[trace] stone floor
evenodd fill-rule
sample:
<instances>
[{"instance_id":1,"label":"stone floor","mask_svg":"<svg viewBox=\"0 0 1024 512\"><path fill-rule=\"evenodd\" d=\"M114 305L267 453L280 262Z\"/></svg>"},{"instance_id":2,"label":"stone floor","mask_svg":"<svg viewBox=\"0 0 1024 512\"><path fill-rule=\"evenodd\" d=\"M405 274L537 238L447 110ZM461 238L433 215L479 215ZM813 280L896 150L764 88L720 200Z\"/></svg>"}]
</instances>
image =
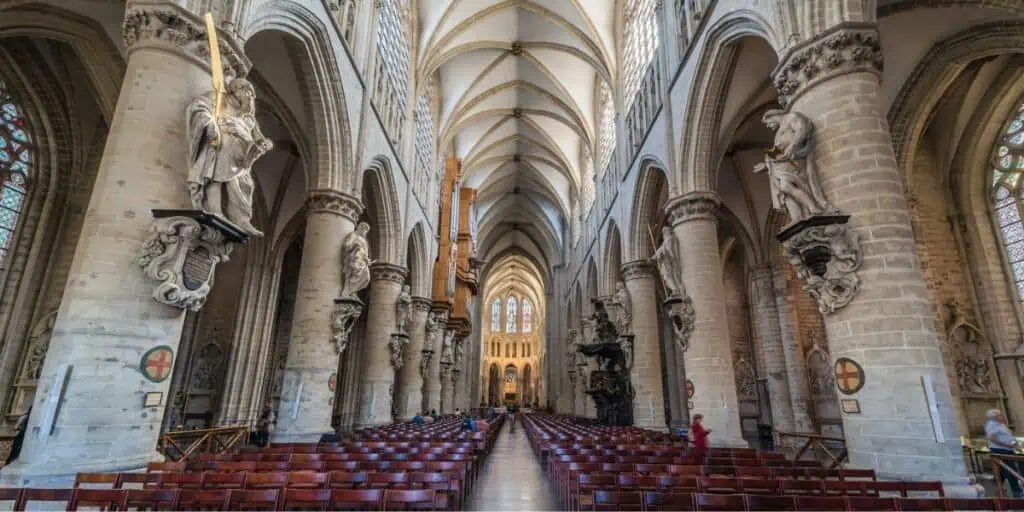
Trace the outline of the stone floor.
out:
<instances>
[{"instance_id":1,"label":"stone floor","mask_svg":"<svg viewBox=\"0 0 1024 512\"><path fill-rule=\"evenodd\" d=\"M496 441L494 448L481 470L478 483L467 505L466 510L559 510L553 490L545 478L545 473L532 451L523 426L519 424L513 434L507 423Z\"/></svg>"}]
</instances>

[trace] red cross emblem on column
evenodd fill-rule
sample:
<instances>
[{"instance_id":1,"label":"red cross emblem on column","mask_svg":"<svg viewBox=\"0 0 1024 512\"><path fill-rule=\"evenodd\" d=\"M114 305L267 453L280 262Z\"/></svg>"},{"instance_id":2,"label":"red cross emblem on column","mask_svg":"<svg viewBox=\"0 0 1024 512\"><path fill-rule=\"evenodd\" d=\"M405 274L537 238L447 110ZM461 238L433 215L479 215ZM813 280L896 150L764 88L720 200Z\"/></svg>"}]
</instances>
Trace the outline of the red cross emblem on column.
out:
<instances>
[{"instance_id":1,"label":"red cross emblem on column","mask_svg":"<svg viewBox=\"0 0 1024 512\"><path fill-rule=\"evenodd\" d=\"M333 392L336 391L337 381L337 373L332 373L329 378L328 385L329 389Z\"/></svg>"},{"instance_id":2,"label":"red cross emblem on column","mask_svg":"<svg viewBox=\"0 0 1024 512\"><path fill-rule=\"evenodd\" d=\"M864 371L858 363L848 358L840 358L836 360L834 368L837 386L842 393L849 395L856 393L862 388L865 382L865 378Z\"/></svg>"},{"instance_id":3,"label":"red cross emblem on column","mask_svg":"<svg viewBox=\"0 0 1024 512\"><path fill-rule=\"evenodd\" d=\"M173 360L173 350L168 346L159 346L151 349L144 354L142 358L141 369L144 377L152 382L157 383L164 381L170 376L172 370Z\"/></svg>"}]
</instances>

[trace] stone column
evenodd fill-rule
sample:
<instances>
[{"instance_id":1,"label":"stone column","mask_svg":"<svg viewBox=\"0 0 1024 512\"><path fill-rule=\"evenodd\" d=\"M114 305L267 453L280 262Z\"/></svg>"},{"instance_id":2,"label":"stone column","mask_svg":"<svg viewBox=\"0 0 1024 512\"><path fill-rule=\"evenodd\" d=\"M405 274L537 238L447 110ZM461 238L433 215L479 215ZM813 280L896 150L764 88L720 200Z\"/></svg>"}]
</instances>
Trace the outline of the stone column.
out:
<instances>
[{"instance_id":1,"label":"stone column","mask_svg":"<svg viewBox=\"0 0 1024 512\"><path fill-rule=\"evenodd\" d=\"M751 279L755 287L754 310L762 340L762 346L773 425L776 431L793 432L795 425L786 364L786 360L774 288L774 274L770 267L761 266L753 269Z\"/></svg>"},{"instance_id":2,"label":"stone column","mask_svg":"<svg viewBox=\"0 0 1024 512\"><path fill-rule=\"evenodd\" d=\"M157 283L147 278L136 261L151 233L153 208L192 208L185 182L189 149L184 131L186 109L194 98L211 90L204 22L181 8L170 5L158 8L130 8L123 27L127 58L125 75L77 247L64 248L75 253L40 378L20 458L0 473L3 486L69 486L77 472L115 472L139 469L149 462L164 459L155 450L171 382L173 358L177 356L185 311L156 302L152 296ZM227 37L221 43L227 74L245 70ZM151 371L156 380L146 379L140 367L146 353L160 346L166 350ZM143 395L148 392L164 393L161 406L143 408ZM180 32L196 35L184 41L173 37Z\"/></svg>"},{"instance_id":3,"label":"stone column","mask_svg":"<svg viewBox=\"0 0 1024 512\"><path fill-rule=\"evenodd\" d=\"M686 377L694 383L693 409L689 414L703 414L704 425L714 431L710 439L712 446L748 446L747 442L742 439L731 349L729 342L728 323L725 303L722 266L719 250L717 228L718 199L713 193L694 192L670 200L666 208L669 214L681 257L682 284L691 298L695 315L695 323L686 354Z\"/></svg>"},{"instance_id":4,"label":"stone column","mask_svg":"<svg viewBox=\"0 0 1024 512\"><path fill-rule=\"evenodd\" d=\"M441 412L441 367L440 362L441 356L442 342L444 334L446 317L444 314L434 313L435 317L435 334L427 333L427 337L432 336L431 347L433 351L427 370L427 375L424 380L423 391L424 395L423 400L424 405L423 407L426 412L434 411Z\"/></svg>"},{"instance_id":5,"label":"stone column","mask_svg":"<svg viewBox=\"0 0 1024 512\"><path fill-rule=\"evenodd\" d=\"M934 305L929 302L927 284L919 262L901 176L896 161L884 109L880 80L882 56L877 28L874 24L843 24L797 46L776 69L774 78L781 102L792 113L804 114L815 126L813 161L827 200L850 218L849 225L858 236L864 262L857 271L860 282L859 293L850 304L824 316L831 355L856 360L864 370L864 385L856 394L843 398L859 399L860 414L841 414L852 466L874 469L881 477L911 480L944 480L948 495L972 494L976 490L969 485L957 432L957 423L934 320ZM931 379L935 404L930 411L922 379ZM933 422L941 429L943 440L938 442Z\"/></svg>"},{"instance_id":6,"label":"stone column","mask_svg":"<svg viewBox=\"0 0 1024 512\"><path fill-rule=\"evenodd\" d=\"M322 434L332 432L331 419L333 408L331 401L335 394L329 384L331 376L338 372L340 355L331 340L331 318L334 308L334 301L341 293L343 279L340 259L342 239L352 232L361 209L361 203L353 196L330 190L313 190L306 202L306 223L301 264L299 272L293 318L276 427L272 436L274 442L316 442Z\"/></svg>"},{"instance_id":7,"label":"stone column","mask_svg":"<svg viewBox=\"0 0 1024 512\"><path fill-rule=\"evenodd\" d=\"M683 359L678 352L679 348L669 330L668 334L659 332L659 338L664 340L661 347L663 355L665 379L668 391L668 398L670 409L670 417L666 419L672 428L688 426L688 422L685 413L685 378L683 374ZM664 324L659 323L659 328L667 328Z\"/></svg>"},{"instance_id":8,"label":"stone column","mask_svg":"<svg viewBox=\"0 0 1024 512\"><path fill-rule=\"evenodd\" d=\"M819 432L810 416L810 407L809 392L806 368L806 362L802 348L798 346L796 327L793 323L793 316L786 298L787 290L787 282L786 273L780 267L772 267L774 295L776 308L778 313L778 321L790 396L790 401L793 414L793 426L799 432L806 432L815 433Z\"/></svg>"},{"instance_id":9,"label":"stone column","mask_svg":"<svg viewBox=\"0 0 1024 512\"><path fill-rule=\"evenodd\" d=\"M431 306L431 299L419 297L413 297L409 325L410 343L405 347L404 358L404 363L399 376L400 387L398 391L397 398L399 405L399 414L398 421L410 421L417 413L422 411L424 380L420 370L420 363L426 335L426 322Z\"/></svg>"},{"instance_id":10,"label":"stone column","mask_svg":"<svg viewBox=\"0 0 1024 512\"><path fill-rule=\"evenodd\" d=\"M390 363L391 353L389 346L391 336L397 330L397 299L409 273L406 268L388 263L378 262L371 265L371 282L369 290L369 303L367 307L367 334L362 369L362 383L358 417L356 423L356 428L362 428L393 423L392 408L395 378L395 370Z\"/></svg>"},{"instance_id":11,"label":"stone column","mask_svg":"<svg viewBox=\"0 0 1024 512\"><path fill-rule=\"evenodd\" d=\"M453 394L452 383L454 376L452 363L446 363L441 364L440 373L440 414L450 414L454 412L453 401Z\"/></svg>"},{"instance_id":12,"label":"stone column","mask_svg":"<svg viewBox=\"0 0 1024 512\"><path fill-rule=\"evenodd\" d=\"M632 306L633 363L630 373L635 396L633 402L634 426L660 430L665 429L664 400L662 377L663 373L659 332L658 303L656 289L657 283L653 268L645 261L634 261L622 265L622 278L630 295Z\"/></svg>"}]
</instances>

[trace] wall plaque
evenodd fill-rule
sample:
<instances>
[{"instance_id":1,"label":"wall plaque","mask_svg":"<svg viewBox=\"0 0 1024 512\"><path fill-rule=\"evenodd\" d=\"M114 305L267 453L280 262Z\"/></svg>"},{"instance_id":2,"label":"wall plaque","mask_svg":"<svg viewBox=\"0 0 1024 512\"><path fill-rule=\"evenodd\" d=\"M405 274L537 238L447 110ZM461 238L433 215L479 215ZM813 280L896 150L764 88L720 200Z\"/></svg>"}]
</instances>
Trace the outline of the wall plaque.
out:
<instances>
[{"instance_id":1,"label":"wall plaque","mask_svg":"<svg viewBox=\"0 0 1024 512\"><path fill-rule=\"evenodd\" d=\"M862 389L865 383L865 374L863 368L855 361L845 357L836 359L834 367L837 388L844 394L851 395L856 393Z\"/></svg>"},{"instance_id":2,"label":"wall plaque","mask_svg":"<svg viewBox=\"0 0 1024 512\"><path fill-rule=\"evenodd\" d=\"M849 414L860 414L859 400L855 399L841 399L840 402L842 412Z\"/></svg>"}]
</instances>

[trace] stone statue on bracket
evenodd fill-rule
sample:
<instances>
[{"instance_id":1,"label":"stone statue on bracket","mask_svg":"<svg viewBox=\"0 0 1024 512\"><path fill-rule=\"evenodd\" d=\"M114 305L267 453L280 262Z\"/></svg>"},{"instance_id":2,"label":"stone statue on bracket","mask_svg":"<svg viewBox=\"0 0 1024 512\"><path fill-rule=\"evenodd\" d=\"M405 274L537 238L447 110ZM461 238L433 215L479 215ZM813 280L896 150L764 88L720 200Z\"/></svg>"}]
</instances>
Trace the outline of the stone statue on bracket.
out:
<instances>
[{"instance_id":1,"label":"stone statue on bracket","mask_svg":"<svg viewBox=\"0 0 1024 512\"><path fill-rule=\"evenodd\" d=\"M331 317L331 340L334 345L336 353L340 356L344 351L348 344L351 331L356 321L361 315L363 307L362 301L353 297L343 297L335 299L335 307Z\"/></svg>"},{"instance_id":2,"label":"stone statue on bracket","mask_svg":"<svg viewBox=\"0 0 1024 512\"><path fill-rule=\"evenodd\" d=\"M453 362L457 365L461 363L463 359L464 355L465 338L460 338L455 341L454 348L454 358Z\"/></svg>"},{"instance_id":3,"label":"stone statue on bracket","mask_svg":"<svg viewBox=\"0 0 1024 512\"><path fill-rule=\"evenodd\" d=\"M392 367L396 370L400 370L404 365L404 351L405 347L409 342L409 336L403 333L395 333L391 335L389 343L390 355L390 362Z\"/></svg>"},{"instance_id":4,"label":"stone statue on bracket","mask_svg":"<svg viewBox=\"0 0 1024 512\"><path fill-rule=\"evenodd\" d=\"M409 285L403 285L396 302L396 321L398 332L407 333L408 324L410 315L412 300L411 293L411 289Z\"/></svg>"},{"instance_id":5,"label":"stone statue on bracket","mask_svg":"<svg viewBox=\"0 0 1024 512\"><path fill-rule=\"evenodd\" d=\"M440 363L445 364L450 364L454 363L453 357L454 357L453 351L454 347L455 329L450 329L445 332L442 346Z\"/></svg>"},{"instance_id":6,"label":"stone statue on bracket","mask_svg":"<svg viewBox=\"0 0 1024 512\"><path fill-rule=\"evenodd\" d=\"M189 165L188 184L193 207L205 213L225 218L250 236L263 236L252 224L254 183L251 173L252 164L274 146L262 133L255 117L255 92L251 83L243 78L235 78L226 85L225 94L218 108L214 92L198 97L188 106L186 128L189 150L188 161Z\"/></svg>"},{"instance_id":7,"label":"stone statue on bracket","mask_svg":"<svg viewBox=\"0 0 1024 512\"><path fill-rule=\"evenodd\" d=\"M617 312L616 319L616 326L618 333L623 334L631 333L632 303L631 296L623 281L616 282L616 292L612 300Z\"/></svg>"},{"instance_id":8,"label":"stone statue on bracket","mask_svg":"<svg viewBox=\"0 0 1024 512\"><path fill-rule=\"evenodd\" d=\"M344 280L341 297L355 297L357 293L368 286L370 281L370 266L372 262L369 256L369 246L367 238L370 229L368 223L360 222L355 230L347 235L342 243L342 272Z\"/></svg>"},{"instance_id":9,"label":"stone statue on bracket","mask_svg":"<svg viewBox=\"0 0 1024 512\"><path fill-rule=\"evenodd\" d=\"M774 147L765 155L765 162L757 164L754 169L755 174L767 170L771 188L771 195L773 207L778 210L785 210L789 216L790 226L813 215L834 214L839 212L828 203L820 186L812 157L814 128L810 120L801 113L773 109L766 112L762 118L764 124L775 131Z\"/></svg>"},{"instance_id":10,"label":"stone statue on bracket","mask_svg":"<svg viewBox=\"0 0 1024 512\"><path fill-rule=\"evenodd\" d=\"M682 284L681 273L679 267L680 255L676 245L676 238L670 227L662 227L662 242L650 259L650 261L656 264L660 276L668 294L673 295L686 296L685 289Z\"/></svg>"}]
</instances>

